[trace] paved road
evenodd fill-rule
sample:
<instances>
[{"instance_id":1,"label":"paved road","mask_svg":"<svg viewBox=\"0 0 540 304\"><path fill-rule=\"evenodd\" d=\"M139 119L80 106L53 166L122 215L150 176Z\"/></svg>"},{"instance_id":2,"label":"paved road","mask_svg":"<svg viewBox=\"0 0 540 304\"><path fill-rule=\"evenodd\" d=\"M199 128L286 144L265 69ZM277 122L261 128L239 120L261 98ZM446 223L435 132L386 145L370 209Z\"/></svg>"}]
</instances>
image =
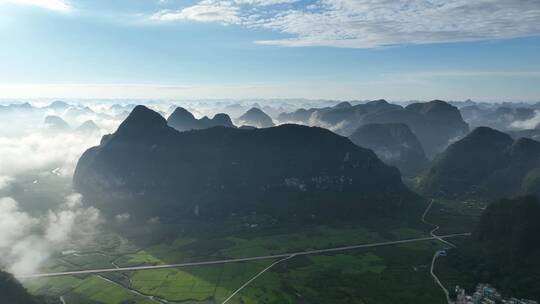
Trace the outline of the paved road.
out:
<instances>
[{"instance_id":1,"label":"paved road","mask_svg":"<svg viewBox=\"0 0 540 304\"><path fill-rule=\"evenodd\" d=\"M290 256L286 257L275 262L258 273L240 287L221 303L221 304L225 304L229 301L237 294L243 289L249 285L252 282L264 273L273 267L278 264L294 257L294 254Z\"/></svg>"},{"instance_id":2,"label":"paved road","mask_svg":"<svg viewBox=\"0 0 540 304\"><path fill-rule=\"evenodd\" d=\"M439 256L440 256L440 252L438 250L434 255L432 259L430 271L430 273L437 285L441 288L445 295L448 304L453 304L454 302L450 299L450 295L449 292L436 275L434 270L436 261Z\"/></svg>"},{"instance_id":3,"label":"paved road","mask_svg":"<svg viewBox=\"0 0 540 304\"><path fill-rule=\"evenodd\" d=\"M441 227L437 225L429 222L425 220L426 215L427 215L435 201L436 200L432 199L429 205L428 205L421 218L421 221L428 225L435 227L430 231L430 235L435 238L451 247L455 248L456 246L453 244L443 239L436 235L435 236L435 232Z\"/></svg>"},{"instance_id":4,"label":"paved road","mask_svg":"<svg viewBox=\"0 0 540 304\"><path fill-rule=\"evenodd\" d=\"M435 282L441 289L444 293L448 304L453 304L453 302L450 298L449 292L446 288L442 283L435 273L435 266L437 258L440 256L440 251L436 251L433 256L430 269L430 273ZM430 235L440 241L454 248L457 246L443 239L439 236L435 235L435 232L441 227L437 225L429 222L425 220L425 218L435 201L433 198L430 203L427 207L421 218L421 221L429 225L434 226L434 229L430 230Z\"/></svg>"},{"instance_id":5,"label":"paved road","mask_svg":"<svg viewBox=\"0 0 540 304\"><path fill-rule=\"evenodd\" d=\"M231 263L251 261L270 259L285 258L291 256L296 256L322 254L356 249L376 247L402 244L418 242L434 240L438 240L465 236L469 236L471 233L458 233L456 234L452 234L434 237L434 236L401 240L356 245L330 248L297 252L293 252L280 254L230 259L217 260L172 264L148 266L139 266L115 268L98 269L71 271L63 272L30 274L22 275L18 275L17 278L24 279L61 276L83 274L91 274L113 272L117 272L143 270L155 269L176 268L191 266L196 266L222 264Z\"/></svg>"}]
</instances>

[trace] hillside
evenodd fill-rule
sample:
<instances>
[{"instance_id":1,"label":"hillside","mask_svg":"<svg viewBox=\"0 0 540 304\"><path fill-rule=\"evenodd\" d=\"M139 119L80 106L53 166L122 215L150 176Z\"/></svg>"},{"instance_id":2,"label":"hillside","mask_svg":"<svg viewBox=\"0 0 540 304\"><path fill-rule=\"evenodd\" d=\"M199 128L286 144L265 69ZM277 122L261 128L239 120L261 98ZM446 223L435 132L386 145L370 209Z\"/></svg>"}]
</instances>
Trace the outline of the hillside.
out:
<instances>
[{"instance_id":1,"label":"hillside","mask_svg":"<svg viewBox=\"0 0 540 304\"><path fill-rule=\"evenodd\" d=\"M409 176L414 176L426 167L428 162L421 144L406 124L369 124L360 127L349 137L354 144L373 150L381 160L390 165L398 167L403 174Z\"/></svg>"},{"instance_id":2,"label":"hillside","mask_svg":"<svg viewBox=\"0 0 540 304\"><path fill-rule=\"evenodd\" d=\"M21 284L10 274L6 272L0 271L0 303L11 304L35 304L44 303L44 302L31 296Z\"/></svg>"},{"instance_id":3,"label":"hillside","mask_svg":"<svg viewBox=\"0 0 540 304\"><path fill-rule=\"evenodd\" d=\"M100 207L113 214L124 212L138 213L145 216L154 215L210 216L221 217L236 213L262 212L286 217L320 215L354 216L370 213L389 215L403 214L416 208L417 197L402 184L398 170L382 163L373 152L356 146L347 139L321 128L292 125L283 125L275 128L257 129L214 128L180 133L167 125L165 119L155 112L143 106L137 106L112 136L104 137L101 144L86 151L78 162L74 177L75 188L88 198L101 203Z\"/></svg>"},{"instance_id":4,"label":"hillside","mask_svg":"<svg viewBox=\"0 0 540 304\"><path fill-rule=\"evenodd\" d=\"M518 194L540 193L540 183L538 171L540 156L540 143L530 139L522 138L514 140L507 134L485 127L479 127L471 132L468 136L448 147L434 162L432 166L422 178L419 188L425 195L455 198L461 198L468 197L490 199L495 199Z\"/></svg>"},{"instance_id":5,"label":"hillside","mask_svg":"<svg viewBox=\"0 0 540 304\"><path fill-rule=\"evenodd\" d=\"M458 248L449 252L448 262L451 267L462 273L464 282L468 281L474 284L482 282L491 284L507 294L525 298L540 299L540 262L538 258L540 254L540 223L538 219L540 215L540 204L535 196L526 196L510 199L504 199L491 204L483 213L479 223L470 240L463 243Z\"/></svg>"},{"instance_id":6,"label":"hillside","mask_svg":"<svg viewBox=\"0 0 540 304\"><path fill-rule=\"evenodd\" d=\"M387 111L366 117L364 123L401 123L405 124L411 129L421 142L427 156L431 158L444 149L455 140L467 134L469 130L468 125L464 122L458 109L444 101L436 100L425 103L413 103L400 110Z\"/></svg>"}]
</instances>

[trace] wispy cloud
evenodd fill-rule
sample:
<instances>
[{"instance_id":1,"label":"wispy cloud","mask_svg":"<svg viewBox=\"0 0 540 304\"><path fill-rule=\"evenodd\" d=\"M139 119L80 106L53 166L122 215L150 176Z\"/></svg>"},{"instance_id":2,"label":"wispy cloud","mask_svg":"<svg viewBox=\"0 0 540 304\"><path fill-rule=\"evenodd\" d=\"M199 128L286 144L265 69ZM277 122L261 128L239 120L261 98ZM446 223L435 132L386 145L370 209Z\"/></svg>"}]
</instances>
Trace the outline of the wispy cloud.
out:
<instances>
[{"instance_id":1,"label":"wispy cloud","mask_svg":"<svg viewBox=\"0 0 540 304\"><path fill-rule=\"evenodd\" d=\"M200 3L177 11L164 10L157 13L152 16L152 19L164 21L187 20L202 22L219 22L227 24L233 24L240 23L241 19L239 15L239 8L229 1L218 2L214 3L214 1L201 1Z\"/></svg>"},{"instance_id":2,"label":"wispy cloud","mask_svg":"<svg viewBox=\"0 0 540 304\"><path fill-rule=\"evenodd\" d=\"M282 9L293 3L300 1L298 0L233 0L229 1L215 0L201 0L196 4L176 10L162 10L152 15L150 19L164 21L172 21L187 20L201 22L218 22L224 24L239 24L252 25L258 22L257 18L262 18L271 11L273 13L278 13L277 7ZM274 7L269 11L269 7ZM264 7L264 11L260 9Z\"/></svg>"},{"instance_id":3,"label":"wispy cloud","mask_svg":"<svg viewBox=\"0 0 540 304\"><path fill-rule=\"evenodd\" d=\"M262 28L285 34L287 38L271 40L261 40L256 43L291 47L314 46L324 46L354 48L369 48L405 44L419 44L499 39L540 35L540 3L536 0L434 0L430 1L420 0L322 0L306 1L282 0L202 0L194 5L177 10L159 11L152 16L153 20L170 21L187 20L201 22L213 22L240 25L250 28Z\"/></svg>"},{"instance_id":4,"label":"wispy cloud","mask_svg":"<svg viewBox=\"0 0 540 304\"><path fill-rule=\"evenodd\" d=\"M70 249L90 242L96 234L103 221L99 211L92 207L84 207L83 198L78 192L67 196L57 210L50 210L46 216L34 217L22 210L17 201L10 197L0 197L0 238L0 264L6 265L8 270L17 275L36 272L51 255L66 249Z\"/></svg>"},{"instance_id":5,"label":"wispy cloud","mask_svg":"<svg viewBox=\"0 0 540 304\"><path fill-rule=\"evenodd\" d=\"M71 6L66 1L62 0L0 0L0 4L5 3L23 5L34 6L39 7L50 10L62 12L66 12L70 10Z\"/></svg>"}]
</instances>

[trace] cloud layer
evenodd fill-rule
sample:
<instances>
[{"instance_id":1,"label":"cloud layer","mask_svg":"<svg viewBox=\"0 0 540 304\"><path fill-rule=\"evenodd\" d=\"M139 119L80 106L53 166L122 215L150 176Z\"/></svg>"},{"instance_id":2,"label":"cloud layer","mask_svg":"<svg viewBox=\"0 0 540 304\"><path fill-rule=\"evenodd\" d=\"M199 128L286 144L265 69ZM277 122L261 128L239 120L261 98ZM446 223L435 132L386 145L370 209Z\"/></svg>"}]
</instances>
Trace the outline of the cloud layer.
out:
<instances>
[{"instance_id":1,"label":"cloud layer","mask_svg":"<svg viewBox=\"0 0 540 304\"><path fill-rule=\"evenodd\" d=\"M52 255L72 246L85 243L92 239L102 221L99 211L93 207L85 208L82 202L82 195L75 193L66 197L64 203L59 206L57 210L50 211L43 217L33 217L20 209L18 202L9 197L0 198L0 247L0 266L6 267L8 271L18 274L35 273L45 261Z\"/></svg>"},{"instance_id":2,"label":"cloud layer","mask_svg":"<svg viewBox=\"0 0 540 304\"><path fill-rule=\"evenodd\" d=\"M538 35L540 31L540 2L536 0L474 0L315 0L311 1L289 0L202 0L193 5L176 10L164 10L154 14L151 19L163 21L178 21L215 22L228 25L239 25L251 28L267 29L284 34L288 37L283 39L257 41L258 43L293 47L308 46L324 46L354 48L369 48L393 45L437 43L511 38Z\"/></svg>"},{"instance_id":3,"label":"cloud layer","mask_svg":"<svg viewBox=\"0 0 540 304\"><path fill-rule=\"evenodd\" d=\"M68 12L71 8L66 1L62 0L0 0L0 4L5 3L22 5L35 6L54 11L63 12Z\"/></svg>"},{"instance_id":4,"label":"cloud layer","mask_svg":"<svg viewBox=\"0 0 540 304\"><path fill-rule=\"evenodd\" d=\"M99 135L85 136L64 133L49 135L35 132L37 133L19 137L4 137L0 136L0 158L2 162L0 169L0 177L4 175L4 178L0 178L0 187L8 182L7 176L15 176L29 171L42 170L51 170L59 167L59 173L68 176L72 174L79 157L86 149L99 143Z\"/></svg>"}]
</instances>

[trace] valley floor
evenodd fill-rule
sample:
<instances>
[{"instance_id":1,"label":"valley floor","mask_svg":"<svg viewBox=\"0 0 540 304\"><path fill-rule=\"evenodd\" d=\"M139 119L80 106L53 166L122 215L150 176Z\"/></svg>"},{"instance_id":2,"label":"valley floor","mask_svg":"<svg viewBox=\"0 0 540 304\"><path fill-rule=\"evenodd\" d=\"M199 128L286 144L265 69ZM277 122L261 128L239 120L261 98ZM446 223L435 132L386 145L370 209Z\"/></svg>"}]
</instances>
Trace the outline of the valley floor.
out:
<instances>
[{"instance_id":1,"label":"valley floor","mask_svg":"<svg viewBox=\"0 0 540 304\"><path fill-rule=\"evenodd\" d=\"M431 278L430 269L433 253L448 246L436 239L430 239L386 246L362 248L340 252L314 252L309 255L299 255L278 264L262 274L226 303L397 303L446 303L445 296ZM378 231L359 226L346 225L340 226L315 226L294 232L286 232L252 228L237 236L211 239L179 238L142 248L137 247L114 235L109 235L105 241L112 250L99 252L73 253L51 260L47 272L157 265L272 255L284 255L288 253L358 244L383 243L406 239L430 238L429 229L409 228L398 228L387 231ZM256 260L229 263L96 274L81 274L59 277L26 279L25 284L34 294L44 294L61 297L65 303L221 303L245 283L273 263L274 259ZM432 212L444 218L444 205L436 205Z\"/></svg>"},{"instance_id":2,"label":"valley floor","mask_svg":"<svg viewBox=\"0 0 540 304\"><path fill-rule=\"evenodd\" d=\"M277 264L263 273L239 291L238 289L279 259L246 260L242 262L106 273L80 274L56 277L24 279L23 283L33 294L50 296L64 303L112 303L221 303L237 292L227 303L398 303L446 303L445 295L435 283L430 272L433 253L449 246L435 239L422 241L334 252L314 252L309 255L298 255ZM275 255L361 244L370 244L408 239L431 238L432 225L421 222L419 214L417 222L410 224L397 224L393 222L323 223L308 225L284 226L269 224L268 219L244 219L232 225L238 228L232 233L220 231L219 227L196 234L191 232L202 230L191 226L189 232L184 231L192 224L181 227L167 227L167 237L147 240L127 239L115 233L102 233L93 244L51 258L42 270L46 273L78 270L161 265ZM439 225L438 236L471 231L484 205L472 202L453 202L436 200L426 216L427 222ZM445 281L446 275L442 273L441 282L449 289L454 287ZM435 269L438 275L447 270L443 264Z\"/></svg>"}]
</instances>

